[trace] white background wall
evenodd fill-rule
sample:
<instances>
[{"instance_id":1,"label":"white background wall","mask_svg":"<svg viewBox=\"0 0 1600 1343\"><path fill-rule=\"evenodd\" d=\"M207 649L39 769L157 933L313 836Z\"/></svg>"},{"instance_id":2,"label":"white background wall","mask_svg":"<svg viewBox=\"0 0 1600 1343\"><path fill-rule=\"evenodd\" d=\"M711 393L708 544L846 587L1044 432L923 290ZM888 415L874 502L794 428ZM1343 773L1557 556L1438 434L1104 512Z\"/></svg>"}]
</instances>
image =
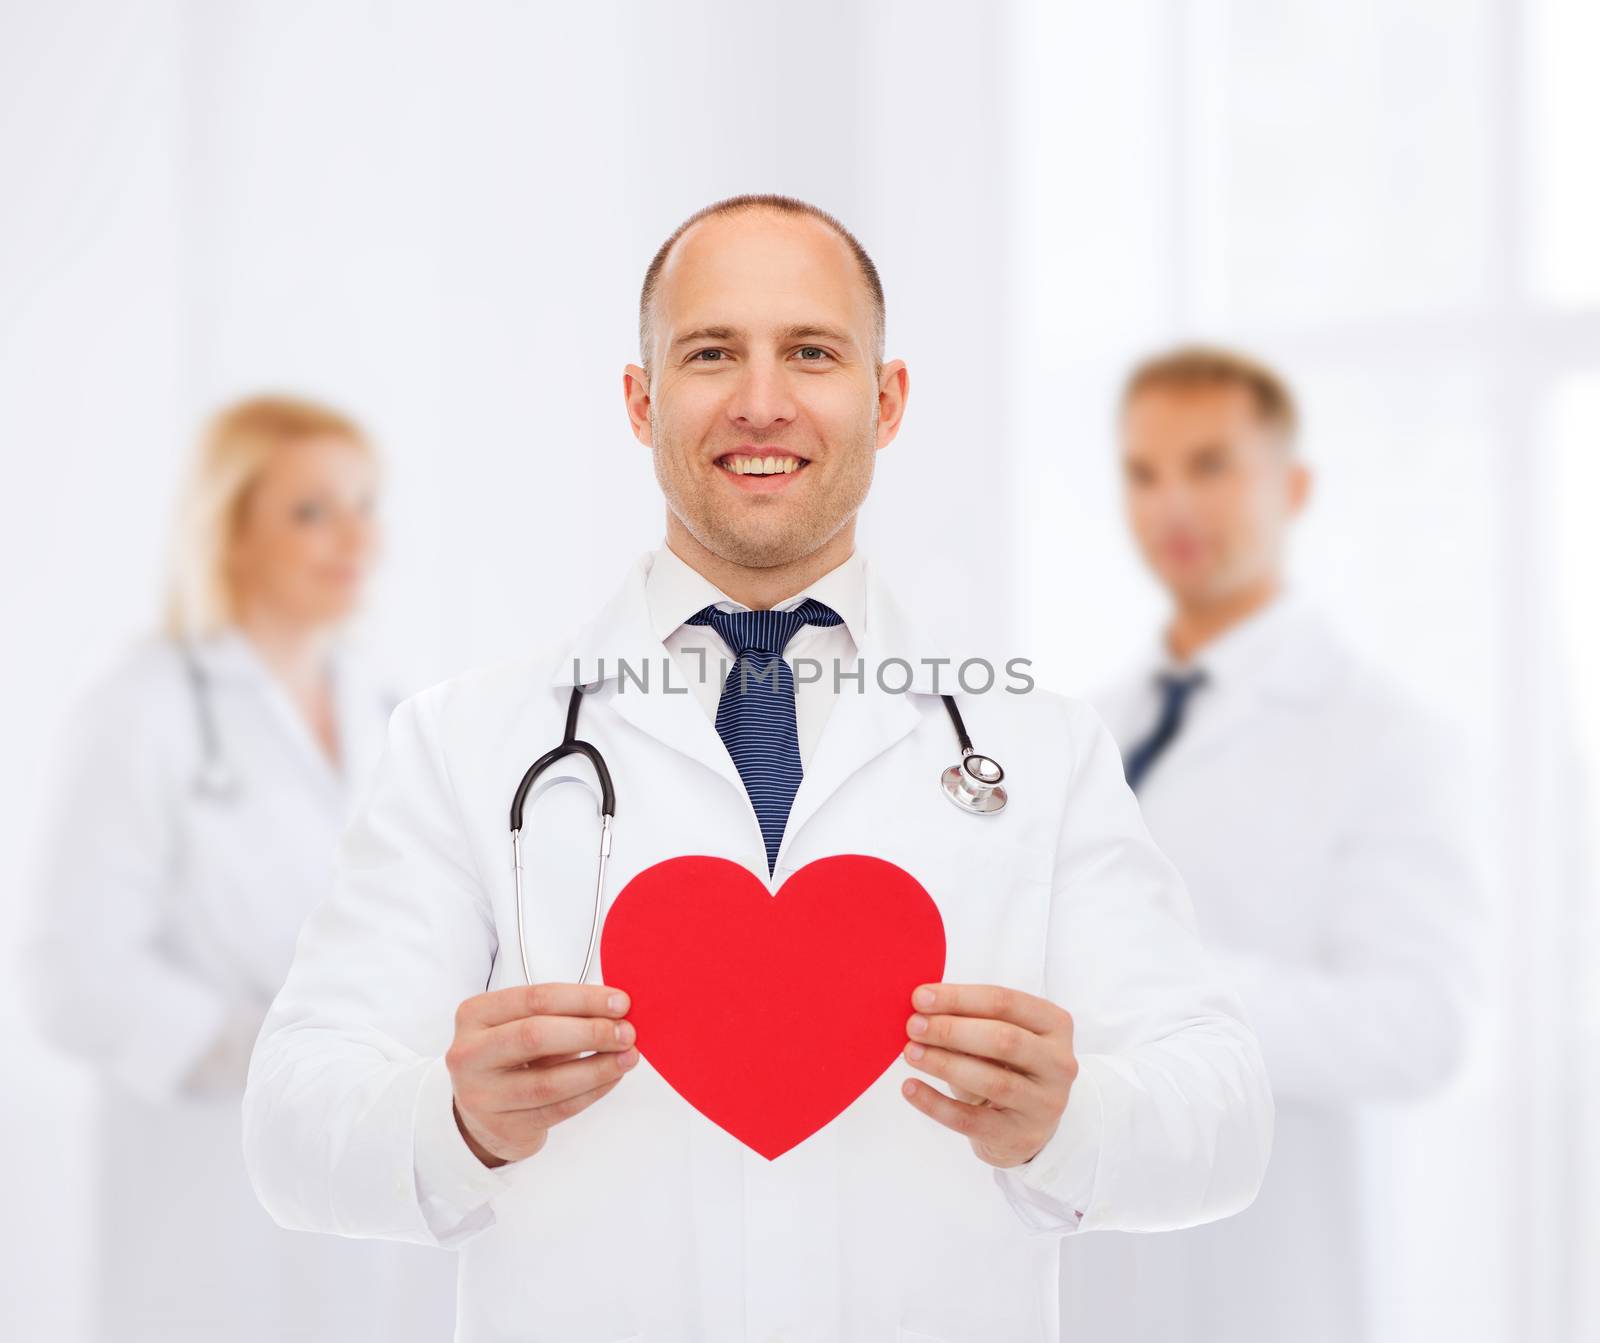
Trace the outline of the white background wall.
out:
<instances>
[{"instance_id":1,"label":"white background wall","mask_svg":"<svg viewBox=\"0 0 1600 1343\"><path fill-rule=\"evenodd\" d=\"M1590 74L1600 41L1587 0L1025 3L366 3L0 0L0 446L12 488L0 491L5 769L0 775L0 958L12 953L40 780L69 694L154 617L176 469L204 412L229 396L271 385L323 394L369 422L387 453L390 547L370 630L402 682L417 686L579 617L661 530L652 476L619 406L643 266L662 237L699 204L742 190L784 190L831 208L857 231L885 274L891 353L910 361L913 391L906 429L882 462L863 540L917 597L939 604L965 633L1037 657L1050 682L1079 691L1102 684L1148 635L1160 609L1122 534L1110 437L1110 402L1128 358L1180 335L1235 338L1283 364L1303 394L1320 485L1296 567L1369 651L1457 714L1483 768L1498 935L1491 1038L1454 1094L1424 1111L1374 1119L1371 1188L1385 1338L1576 1339L1600 1332L1593 1139L1595 1003L1579 993L1593 906L1576 876L1574 777L1600 756L1600 543L1590 519L1600 480L1600 106ZM0 1127L11 1201L0 1334L70 1340L88 1204L80 1076L36 1046L0 975ZM961 542L976 526L995 538L982 558Z\"/></svg>"}]
</instances>

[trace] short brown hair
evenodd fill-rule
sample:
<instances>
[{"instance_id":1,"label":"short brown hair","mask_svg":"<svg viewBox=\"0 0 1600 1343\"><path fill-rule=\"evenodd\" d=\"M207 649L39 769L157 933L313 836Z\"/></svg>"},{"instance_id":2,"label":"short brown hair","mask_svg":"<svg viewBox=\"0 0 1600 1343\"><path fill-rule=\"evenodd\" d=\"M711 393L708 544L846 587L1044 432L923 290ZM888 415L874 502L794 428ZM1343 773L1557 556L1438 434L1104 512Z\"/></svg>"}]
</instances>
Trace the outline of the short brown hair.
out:
<instances>
[{"instance_id":1,"label":"short brown hair","mask_svg":"<svg viewBox=\"0 0 1600 1343\"><path fill-rule=\"evenodd\" d=\"M807 202L781 194L743 194L717 201L697 211L687 219L662 243L648 266L640 293L639 314L640 359L648 370L654 299L661 272L673 247L690 228L702 220L714 216L727 216L762 209L786 215L807 216L824 224L846 243L854 256L868 290L874 313L874 358L881 365L884 353L886 314L884 295L880 277L875 264L860 242L835 216Z\"/></svg>"},{"instance_id":2,"label":"short brown hair","mask_svg":"<svg viewBox=\"0 0 1600 1343\"><path fill-rule=\"evenodd\" d=\"M1138 364L1126 379L1120 405L1124 412L1140 393L1157 388L1241 387L1251 396L1262 425L1278 434L1287 448L1294 446L1299 430L1299 415L1294 396L1284 378L1264 363L1240 352L1212 346L1186 345L1151 357Z\"/></svg>"}]
</instances>

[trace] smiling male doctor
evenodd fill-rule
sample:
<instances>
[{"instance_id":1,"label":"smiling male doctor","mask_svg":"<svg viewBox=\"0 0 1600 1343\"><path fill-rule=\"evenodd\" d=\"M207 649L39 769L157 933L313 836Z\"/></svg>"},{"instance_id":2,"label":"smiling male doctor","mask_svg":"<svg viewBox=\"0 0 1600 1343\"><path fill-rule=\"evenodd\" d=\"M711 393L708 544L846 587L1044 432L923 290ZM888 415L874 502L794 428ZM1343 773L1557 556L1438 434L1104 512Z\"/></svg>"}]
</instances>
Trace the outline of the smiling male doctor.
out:
<instances>
[{"instance_id":1,"label":"smiling male doctor","mask_svg":"<svg viewBox=\"0 0 1600 1343\"><path fill-rule=\"evenodd\" d=\"M787 197L744 197L702 210L661 247L641 293L641 361L623 379L634 434L650 448L667 507L666 545L643 558L591 625L539 655L458 678L405 702L395 714L383 776L345 842L335 892L309 921L255 1051L245 1103L246 1157L259 1197L282 1226L461 1247L458 1337L464 1343L883 1343L1041 1343L1058 1338L1057 1238L1068 1231L1174 1229L1235 1213L1254 1198L1271 1146L1272 1107L1256 1042L1199 945L1183 883L1146 834L1111 738L1090 709L1046 693L962 695L967 725L1005 761L1012 800L998 816L964 815L934 785L956 749L927 642L854 549L854 519L907 404L906 366L882 360L883 294L872 261L836 219ZM736 861L771 891L813 860L855 852L895 863L922 883L939 909L948 943L944 983L920 987L907 1004L905 1051L839 1117L769 1162L681 1099L636 1047L625 994L599 980L573 985L588 937L594 825L548 793L526 858L533 988L522 984L505 807L527 764L560 738L574 680L598 683L581 701L582 736L602 750L618 783L618 822L606 898L662 859L703 853ZM617 664L672 661L678 694L620 679ZM819 678L788 673L803 658L830 669Z\"/></svg>"}]
</instances>

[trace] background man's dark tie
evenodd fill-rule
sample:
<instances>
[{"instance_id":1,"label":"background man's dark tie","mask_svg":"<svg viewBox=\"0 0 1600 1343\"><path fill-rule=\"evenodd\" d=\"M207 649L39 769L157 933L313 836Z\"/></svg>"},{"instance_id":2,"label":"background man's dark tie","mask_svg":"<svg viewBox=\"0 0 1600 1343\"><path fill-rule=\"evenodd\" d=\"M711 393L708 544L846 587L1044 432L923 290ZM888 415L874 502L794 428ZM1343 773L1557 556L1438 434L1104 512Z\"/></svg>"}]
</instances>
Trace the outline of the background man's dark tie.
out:
<instances>
[{"instance_id":1,"label":"background man's dark tie","mask_svg":"<svg viewBox=\"0 0 1600 1343\"><path fill-rule=\"evenodd\" d=\"M1130 788L1136 791L1145 776L1176 737L1181 728L1191 694L1207 679L1203 671L1196 671L1182 676L1165 673L1158 675L1156 681L1162 697L1160 714L1154 728L1148 736L1129 752L1125 760L1125 776Z\"/></svg>"}]
</instances>

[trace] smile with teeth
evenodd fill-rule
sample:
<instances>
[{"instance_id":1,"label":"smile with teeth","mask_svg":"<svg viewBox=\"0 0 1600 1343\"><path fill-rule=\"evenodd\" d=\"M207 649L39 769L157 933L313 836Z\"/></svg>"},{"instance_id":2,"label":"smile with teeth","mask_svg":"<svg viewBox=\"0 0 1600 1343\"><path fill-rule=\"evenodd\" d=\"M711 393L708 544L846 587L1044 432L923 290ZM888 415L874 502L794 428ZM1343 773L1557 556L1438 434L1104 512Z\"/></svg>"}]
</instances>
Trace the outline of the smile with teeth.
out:
<instances>
[{"instance_id":1,"label":"smile with teeth","mask_svg":"<svg viewBox=\"0 0 1600 1343\"><path fill-rule=\"evenodd\" d=\"M743 456L729 456L719 459L719 465L730 473L744 475L764 475L791 474L806 464L804 459L786 455L774 455L765 457Z\"/></svg>"}]
</instances>

